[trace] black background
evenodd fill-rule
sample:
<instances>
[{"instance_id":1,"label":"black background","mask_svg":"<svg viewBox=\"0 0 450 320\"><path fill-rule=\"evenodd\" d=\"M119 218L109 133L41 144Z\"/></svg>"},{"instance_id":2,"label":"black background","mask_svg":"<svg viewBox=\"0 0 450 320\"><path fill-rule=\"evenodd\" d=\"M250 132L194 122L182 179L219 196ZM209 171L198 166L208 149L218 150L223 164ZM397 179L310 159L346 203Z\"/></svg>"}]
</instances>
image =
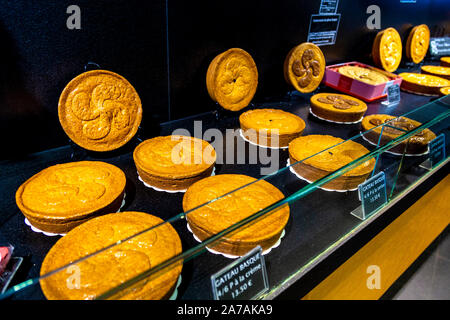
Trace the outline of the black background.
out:
<instances>
[{"instance_id":1,"label":"black background","mask_svg":"<svg viewBox=\"0 0 450 320\"><path fill-rule=\"evenodd\" d=\"M270 0L184 1L154 0L150 1L126 0L27 1L3 0L0 7L0 132L1 159L11 158L37 151L68 144L68 140L59 123L57 116L57 106L60 93L69 81L84 70L87 62L94 62L107 69L125 76L136 88L143 102L144 112L143 126L147 136L151 136L162 122L210 111L215 108L206 91L205 78L208 65L215 55L231 47L242 47L253 56L259 70L259 84L254 103L275 100L288 90L282 75L282 65L287 52L294 46L306 40L311 14L319 13L320 1L282 0L274 2ZM418 0L416 4L403 4L398 0L340 0L337 12L342 15L335 46L322 46L327 63L356 60L370 63L370 47L377 31L366 28L367 6L374 4L381 8L381 28L396 27L404 38L413 25L426 23L436 37L448 34L450 21L450 6L447 0ZM65 26L70 14L66 13L67 7L74 4L81 8L81 30L70 30Z\"/></svg>"}]
</instances>

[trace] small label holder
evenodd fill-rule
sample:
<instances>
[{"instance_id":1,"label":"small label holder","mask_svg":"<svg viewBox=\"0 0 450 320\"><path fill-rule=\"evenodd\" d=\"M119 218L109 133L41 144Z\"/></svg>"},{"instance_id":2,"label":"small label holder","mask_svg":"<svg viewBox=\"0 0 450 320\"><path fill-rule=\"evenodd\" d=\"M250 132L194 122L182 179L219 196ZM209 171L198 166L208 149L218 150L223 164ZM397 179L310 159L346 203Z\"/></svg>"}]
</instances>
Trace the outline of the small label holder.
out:
<instances>
[{"instance_id":1,"label":"small label holder","mask_svg":"<svg viewBox=\"0 0 450 320\"><path fill-rule=\"evenodd\" d=\"M319 14L323 15L328 14L336 14L339 1L340 0L321 0L320 8L319 10Z\"/></svg>"},{"instance_id":2,"label":"small label holder","mask_svg":"<svg viewBox=\"0 0 450 320\"><path fill-rule=\"evenodd\" d=\"M358 186L358 192L359 198L362 204L357 208L350 213L359 219L364 220L373 214L376 210L382 206L387 203L386 180L385 175L386 174L382 171L377 174L373 176Z\"/></svg>"},{"instance_id":3,"label":"small label holder","mask_svg":"<svg viewBox=\"0 0 450 320\"><path fill-rule=\"evenodd\" d=\"M214 300L248 300L256 298L268 290L269 286L266 268L261 246L257 246L246 254L211 276L211 282Z\"/></svg>"},{"instance_id":4,"label":"small label holder","mask_svg":"<svg viewBox=\"0 0 450 320\"><path fill-rule=\"evenodd\" d=\"M340 21L341 14L312 14L311 16L308 35L307 41L315 44L319 46L326 45L333 45L335 44Z\"/></svg>"},{"instance_id":5,"label":"small label holder","mask_svg":"<svg viewBox=\"0 0 450 320\"><path fill-rule=\"evenodd\" d=\"M383 105L388 106L397 105L400 101L401 98L400 93L400 86L397 84L393 84L393 81L390 81L386 83L385 92L387 95L387 100L381 102Z\"/></svg>"}]
</instances>

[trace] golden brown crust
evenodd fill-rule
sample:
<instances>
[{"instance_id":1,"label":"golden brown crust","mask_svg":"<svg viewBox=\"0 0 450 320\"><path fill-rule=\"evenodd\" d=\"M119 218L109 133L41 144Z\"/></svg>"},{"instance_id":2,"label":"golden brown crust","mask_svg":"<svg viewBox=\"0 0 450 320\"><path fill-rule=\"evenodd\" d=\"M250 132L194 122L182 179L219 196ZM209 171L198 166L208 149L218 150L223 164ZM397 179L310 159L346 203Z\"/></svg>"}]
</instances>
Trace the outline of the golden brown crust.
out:
<instances>
[{"instance_id":1,"label":"golden brown crust","mask_svg":"<svg viewBox=\"0 0 450 320\"><path fill-rule=\"evenodd\" d=\"M207 90L212 100L216 102L225 109L232 111L238 111L249 105L256 91L258 83L258 73L256 65L250 54L244 50L239 48L232 48L215 57L210 64L207 71L206 80Z\"/></svg>"},{"instance_id":2,"label":"golden brown crust","mask_svg":"<svg viewBox=\"0 0 450 320\"><path fill-rule=\"evenodd\" d=\"M94 161L82 161L56 165L43 170L30 178L20 186L16 193L16 202L19 208L32 225L45 232L64 233L85 221L93 217L107 213L117 211L120 207L123 199L126 182L125 174L117 167L104 162Z\"/></svg>"},{"instance_id":3,"label":"golden brown crust","mask_svg":"<svg viewBox=\"0 0 450 320\"><path fill-rule=\"evenodd\" d=\"M289 144L289 150L290 162L294 171L304 178L312 182L317 180L341 168L354 160L363 156L370 152L365 147L351 140L345 141L339 138L327 135L310 135L297 138ZM355 188L366 179L375 166L375 161L373 158L366 161L362 164L348 171L341 176L323 185L322 187L337 190L351 190Z\"/></svg>"},{"instance_id":4,"label":"golden brown crust","mask_svg":"<svg viewBox=\"0 0 450 320\"><path fill-rule=\"evenodd\" d=\"M421 125L421 123L405 117L401 117L394 121L397 117L384 114L375 114L364 117L361 125L364 132L364 137L373 143L378 144L379 139L382 127L374 128L386 122L390 121L389 124L393 127L398 127L404 130L398 130L385 126L383 130L383 134L381 138L380 144L383 145L411 130ZM429 129L424 129L423 131L409 139L402 142L390 149L391 152L400 153L406 152L408 154L421 154L427 151L429 142L437 136Z\"/></svg>"},{"instance_id":5,"label":"golden brown crust","mask_svg":"<svg viewBox=\"0 0 450 320\"><path fill-rule=\"evenodd\" d=\"M243 136L250 141L263 146L274 147L286 147L290 141L301 135L305 128L305 123L301 118L294 114L278 109L254 109L241 114L239 118Z\"/></svg>"},{"instance_id":6,"label":"golden brown crust","mask_svg":"<svg viewBox=\"0 0 450 320\"><path fill-rule=\"evenodd\" d=\"M70 81L64 89L59 99L58 112L60 122L65 132L74 143L88 150L104 152L116 149L124 145L136 134L142 118L142 107L140 98L133 86L122 76L107 70L93 70L81 74Z\"/></svg>"},{"instance_id":7,"label":"golden brown crust","mask_svg":"<svg viewBox=\"0 0 450 320\"><path fill-rule=\"evenodd\" d=\"M181 242L177 233L169 223L164 223L160 218L141 212L121 212L92 219L70 231L67 235L57 241L47 254L42 264L40 272L41 276L104 248L126 238L159 224L160 225L129 240L108 249L74 265L78 270L80 276L78 289L69 287L68 277L74 273L73 269L65 269L40 280L42 291L48 300L70 300L93 299L124 282L156 266L181 252ZM141 281L130 290L123 291L118 299L160 299L168 297L174 288L183 265L178 262L154 278Z\"/></svg>"},{"instance_id":8,"label":"golden brown crust","mask_svg":"<svg viewBox=\"0 0 450 320\"><path fill-rule=\"evenodd\" d=\"M450 57L441 57L440 60L440 65L446 67L450 67Z\"/></svg>"},{"instance_id":9,"label":"golden brown crust","mask_svg":"<svg viewBox=\"0 0 450 320\"><path fill-rule=\"evenodd\" d=\"M426 95L439 95L440 93L439 89L443 87L450 86L450 81L443 78L431 75L426 74L410 73L400 73L399 76L402 77L401 89L410 92L417 94Z\"/></svg>"},{"instance_id":10,"label":"golden brown crust","mask_svg":"<svg viewBox=\"0 0 450 320\"><path fill-rule=\"evenodd\" d=\"M390 80L388 77L381 72L372 69L359 66L348 65L339 68L338 71L339 73L351 78L373 85L378 85L386 82Z\"/></svg>"},{"instance_id":11,"label":"golden brown crust","mask_svg":"<svg viewBox=\"0 0 450 320\"><path fill-rule=\"evenodd\" d=\"M375 64L381 67L385 70L389 72L394 72L398 67L401 61L402 55L402 45L401 38L398 32L393 28L388 28L381 31L377 34L372 47L372 56Z\"/></svg>"},{"instance_id":12,"label":"golden brown crust","mask_svg":"<svg viewBox=\"0 0 450 320\"><path fill-rule=\"evenodd\" d=\"M440 93L442 96L450 94L450 87L442 87L444 88L440 88Z\"/></svg>"},{"instance_id":13,"label":"golden brown crust","mask_svg":"<svg viewBox=\"0 0 450 320\"><path fill-rule=\"evenodd\" d=\"M310 104L312 112L316 115L324 119L337 122L355 122L361 120L361 119L367 110L367 106L364 102L349 95L329 93L320 93L312 96L310 99Z\"/></svg>"},{"instance_id":14,"label":"golden brown crust","mask_svg":"<svg viewBox=\"0 0 450 320\"><path fill-rule=\"evenodd\" d=\"M430 37L430 31L427 25L423 24L414 27L409 34L406 45L405 51L406 57L412 61L417 64L421 62L425 57L427 53L429 45Z\"/></svg>"},{"instance_id":15,"label":"golden brown crust","mask_svg":"<svg viewBox=\"0 0 450 320\"><path fill-rule=\"evenodd\" d=\"M210 177L201 180L189 187L183 198L183 206L189 226L195 235L202 241L212 236L236 223L284 198L283 194L274 186L263 180L258 181L252 177L236 174L224 174ZM213 245L212 249L226 254L243 255L259 244L265 250L273 246L280 237L289 217L289 207L286 205L257 219L248 225L223 237L218 243ZM226 196L190 212L188 211L243 186L247 186Z\"/></svg>"},{"instance_id":16,"label":"golden brown crust","mask_svg":"<svg viewBox=\"0 0 450 320\"><path fill-rule=\"evenodd\" d=\"M207 141L192 137L176 135L151 138L137 146L133 154L133 158L139 174L142 180L146 183L152 186L167 190L183 190L193 183L212 174L216 159L216 153L213 147Z\"/></svg>"},{"instance_id":17,"label":"golden brown crust","mask_svg":"<svg viewBox=\"0 0 450 320\"><path fill-rule=\"evenodd\" d=\"M324 76L326 61L325 63L325 58L320 48L316 45L312 43L303 43L291 49L287 55L284 62L284 75L286 82L294 87L298 92L307 93L314 91L320 84Z\"/></svg>"},{"instance_id":18,"label":"golden brown crust","mask_svg":"<svg viewBox=\"0 0 450 320\"><path fill-rule=\"evenodd\" d=\"M437 66L429 65L425 65L421 67L421 71L423 74L427 74L437 76L443 78L447 80L450 80L450 67Z\"/></svg>"}]
</instances>

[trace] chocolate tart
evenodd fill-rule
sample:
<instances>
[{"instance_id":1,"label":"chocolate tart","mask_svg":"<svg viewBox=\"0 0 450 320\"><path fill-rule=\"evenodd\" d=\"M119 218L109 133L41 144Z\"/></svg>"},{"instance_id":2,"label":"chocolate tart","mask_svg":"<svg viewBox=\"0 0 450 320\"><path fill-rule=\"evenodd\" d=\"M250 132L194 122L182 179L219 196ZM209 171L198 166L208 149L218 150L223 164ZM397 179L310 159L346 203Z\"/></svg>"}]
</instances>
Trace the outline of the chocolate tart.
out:
<instances>
[{"instance_id":1,"label":"chocolate tart","mask_svg":"<svg viewBox=\"0 0 450 320\"><path fill-rule=\"evenodd\" d=\"M126 182L126 177L122 170L113 165L104 162L94 161L82 161L56 165L45 169L31 177L20 186L16 193L16 203L20 210L33 226L45 232L56 233L65 233L82 223L96 216L118 211L123 201Z\"/></svg>"},{"instance_id":2,"label":"chocolate tart","mask_svg":"<svg viewBox=\"0 0 450 320\"><path fill-rule=\"evenodd\" d=\"M300 137L292 141L289 145L289 157L292 168L298 175L310 182L314 182L339 169L351 162L369 153L369 150L360 144L350 140L344 142L343 139L327 135L309 135ZM323 185L323 188L339 191L355 190L359 184L365 181L374 168L376 160L372 158L338 177Z\"/></svg>"},{"instance_id":3,"label":"chocolate tart","mask_svg":"<svg viewBox=\"0 0 450 320\"><path fill-rule=\"evenodd\" d=\"M249 105L256 91L258 83L258 73L256 65L250 54L244 50L239 48L232 48L215 57L210 64L207 71L206 80L207 90L212 100L216 102L225 109L232 111L238 111Z\"/></svg>"},{"instance_id":4,"label":"chocolate tart","mask_svg":"<svg viewBox=\"0 0 450 320\"><path fill-rule=\"evenodd\" d=\"M375 70L358 66L347 65L339 68L338 71L339 73L351 78L358 80L371 85L376 85L388 82L391 79L382 73Z\"/></svg>"},{"instance_id":5,"label":"chocolate tart","mask_svg":"<svg viewBox=\"0 0 450 320\"><path fill-rule=\"evenodd\" d=\"M423 74L427 74L437 76L445 79L450 80L450 67L436 66L430 65L426 65L421 67L421 71Z\"/></svg>"},{"instance_id":6,"label":"chocolate tart","mask_svg":"<svg viewBox=\"0 0 450 320\"><path fill-rule=\"evenodd\" d=\"M351 96L342 94L326 93L320 93L312 96L310 99L310 104L312 113L317 116L324 119L335 122L355 122L361 120L367 109L367 105L362 101Z\"/></svg>"},{"instance_id":7,"label":"chocolate tart","mask_svg":"<svg viewBox=\"0 0 450 320\"><path fill-rule=\"evenodd\" d=\"M60 97L58 107L58 116L63 129L72 141L83 148L88 150L101 152L114 150L124 145L136 134L142 118L142 107L140 98L133 86L123 77L110 71L102 70L93 70L81 74L70 81L64 89Z\"/></svg>"},{"instance_id":8,"label":"chocolate tart","mask_svg":"<svg viewBox=\"0 0 450 320\"><path fill-rule=\"evenodd\" d=\"M213 147L207 141L192 137L177 135L161 136L146 140L137 146L133 153L133 157L139 176L143 181L151 186L166 190L185 190L192 184L197 181L211 175L216 161L216 153Z\"/></svg>"},{"instance_id":9,"label":"chocolate tart","mask_svg":"<svg viewBox=\"0 0 450 320\"><path fill-rule=\"evenodd\" d=\"M450 81L443 78L431 75L426 74L410 73L401 73L398 75L402 77L401 89L405 91L421 95L431 96L435 96L440 95L440 88L450 86Z\"/></svg>"},{"instance_id":10,"label":"chocolate tart","mask_svg":"<svg viewBox=\"0 0 450 320\"><path fill-rule=\"evenodd\" d=\"M222 174L203 179L189 187L183 198L183 206L189 226L195 236L202 241L228 228L238 222L284 198L282 192L269 183L263 180L258 181L254 178L245 175L233 174ZM271 248L278 241L289 218L289 206L285 205L264 215L235 231L222 237L219 241L213 244L210 248L221 253L242 256L259 244L264 250ZM200 206L230 192L238 188L242 188L204 206ZM190 212L188 211L197 207L200 207Z\"/></svg>"},{"instance_id":11,"label":"chocolate tart","mask_svg":"<svg viewBox=\"0 0 450 320\"><path fill-rule=\"evenodd\" d=\"M398 118L394 116L382 114L373 114L363 118L362 124L362 128L364 132L364 137L374 144L378 144L379 138L382 130L381 124L389 122L389 125L396 128L384 126L383 133L380 144L383 145L413 129L421 125L421 123L405 117L400 117ZM437 136L429 129L424 129L424 130L410 138L403 141L389 150L392 152L401 154L405 152L408 154L422 154L428 151L428 143ZM402 130L394 129L398 128Z\"/></svg>"},{"instance_id":12,"label":"chocolate tart","mask_svg":"<svg viewBox=\"0 0 450 320\"><path fill-rule=\"evenodd\" d=\"M88 258L40 280L42 291L48 300L89 300L94 299L123 283L155 267L176 255L181 253L182 249L180 238L173 227L159 218L142 212L121 212L94 218L70 231L67 235L58 240L47 254L41 266L40 275L44 276L53 271L88 255L96 253ZM118 292L110 299L137 300L149 300L168 299L173 292L182 269L182 262L176 262L158 273ZM77 273L80 277L77 281L70 281ZM119 244L115 244L128 237L132 238ZM109 246L111 247L101 252L96 252ZM149 228L161 224L153 229Z\"/></svg>"},{"instance_id":13,"label":"chocolate tart","mask_svg":"<svg viewBox=\"0 0 450 320\"><path fill-rule=\"evenodd\" d=\"M430 39L430 31L427 25L423 24L414 27L411 31L408 36L405 48L405 53L407 58L413 62L417 64L421 62L425 57L427 53L429 47Z\"/></svg>"},{"instance_id":14,"label":"chocolate tart","mask_svg":"<svg viewBox=\"0 0 450 320\"><path fill-rule=\"evenodd\" d=\"M320 84L324 75L326 62L323 53L319 47L312 43L303 43L291 49L287 55L284 62L284 75L286 82L294 87L298 92L307 93L314 91Z\"/></svg>"},{"instance_id":15,"label":"chocolate tart","mask_svg":"<svg viewBox=\"0 0 450 320\"><path fill-rule=\"evenodd\" d=\"M239 118L243 136L250 141L256 144L267 147L284 147L288 146L289 142L301 135L305 128L305 122L297 115L278 109L254 109L241 114Z\"/></svg>"},{"instance_id":16,"label":"chocolate tart","mask_svg":"<svg viewBox=\"0 0 450 320\"><path fill-rule=\"evenodd\" d=\"M394 72L398 67L401 61L402 57L402 45L401 38L399 34L396 29L392 28L388 28L381 31L377 34L372 47L372 57L376 65L381 67L385 70L389 72Z\"/></svg>"},{"instance_id":17,"label":"chocolate tart","mask_svg":"<svg viewBox=\"0 0 450 320\"><path fill-rule=\"evenodd\" d=\"M441 57L440 60L440 65L446 67L450 67L450 57L446 56L447 57Z\"/></svg>"}]
</instances>

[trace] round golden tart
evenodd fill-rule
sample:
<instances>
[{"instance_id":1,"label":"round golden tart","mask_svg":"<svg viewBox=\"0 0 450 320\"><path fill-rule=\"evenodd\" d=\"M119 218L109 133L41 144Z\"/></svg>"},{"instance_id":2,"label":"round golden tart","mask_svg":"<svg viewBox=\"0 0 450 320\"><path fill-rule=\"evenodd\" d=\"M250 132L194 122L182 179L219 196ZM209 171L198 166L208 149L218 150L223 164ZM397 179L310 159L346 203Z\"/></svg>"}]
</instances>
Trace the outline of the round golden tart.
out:
<instances>
[{"instance_id":1,"label":"round golden tart","mask_svg":"<svg viewBox=\"0 0 450 320\"><path fill-rule=\"evenodd\" d=\"M183 198L183 208L185 212L226 194L236 189L240 189L197 209L187 213L186 217L190 228L195 236L202 241L212 236L259 211L284 198L283 193L271 184L263 180L258 181L254 178L245 175L235 174L222 174L203 179L190 186ZM274 211L260 217L234 232L226 235L220 240L212 245L212 249L222 253L241 256L245 254L259 244L265 250L270 248L278 241L289 218L289 205L284 205Z\"/></svg>"},{"instance_id":2,"label":"round golden tart","mask_svg":"<svg viewBox=\"0 0 450 320\"><path fill-rule=\"evenodd\" d=\"M389 72L394 72L398 67L401 61L402 57L402 45L401 38L397 30L391 27L381 31L377 34L373 44L372 51L372 56L374 61L376 65L381 67L385 70Z\"/></svg>"},{"instance_id":3,"label":"round golden tart","mask_svg":"<svg viewBox=\"0 0 450 320\"><path fill-rule=\"evenodd\" d=\"M372 85L376 85L380 84L385 83L391 79L382 73L375 70L358 66L348 65L339 68L338 71L341 74L346 76Z\"/></svg>"},{"instance_id":4,"label":"round golden tart","mask_svg":"<svg viewBox=\"0 0 450 320\"><path fill-rule=\"evenodd\" d=\"M377 145L378 143L382 128L380 125L389 121L389 125L396 128L384 126L383 133L380 144L383 145L413 129L414 129L422 124L417 121L404 117L399 117L383 114L372 114L374 115L369 115L363 118L362 124L362 128L364 132L364 137L368 140ZM421 154L427 152L429 142L437 136L430 129L424 129L424 130L410 138L403 141L388 151L399 153L403 153L406 146L406 154ZM399 128L400 130L394 129Z\"/></svg>"},{"instance_id":5,"label":"round golden tart","mask_svg":"<svg viewBox=\"0 0 450 320\"><path fill-rule=\"evenodd\" d=\"M450 57L446 56L448 57L441 57L440 60L440 64L441 66L450 67Z\"/></svg>"},{"instance_id":6,"label":"round golden tart","mask_svg":"<svg viewBox=\"0 0 450 320\"><path fill-rule=\"evenodd\" d=\"M239 118L243 136L253 143L267 147L284 147L288 146L289 142L302 134L305 128L305 122L297 115L278 109L254 109L241 114Z\"/></svg>"},{"instance_id":7,"label":"round golden tart","mask_svg":"<svg viewBox=\"0 0 450 320\"><path fill-rule=\"evenodd\" d=\"M425 65L421 67L421 72L424 74L428 74L433 75L444 78L445 79L450 80L450 67L437 66L429 65Z\"/></svg>"},{"instance_id":8,"label":"round golden tart","mask_svg":"<svg viewBox=\"0 0 450 320\"><path fill-rule=\"evenodd\" d=\"M445 95L446 95L450 94L450 87L442 87L444 88L440 88L440 94L444 96Z\"/></svg>"},{"instance_id":9,"label":"round golden tart","mask_svg":"<svg viewBox=\"0 0 450 320\"><path fill-rule=\"evenodd\" d=\"M320 84L324 75L326 62L323 53L319 47L312 43L303 43L291 49L287 55L284 62L284 75L286 82L294 87L298 92L307 93L314 91Z\"/></svg>"},{"instance_id":10,"label":"round golden tart","mask_svg":"<svg viewBox=\"0 0 450 320\"><path fill-rule=\"evenodd\" d=\"M143 212L120 212L122 213L109 214L92 219L74 229L57 241L47 254L42 264L40 272L42 276L77 260L110 246L111 247L88 258L40 280L41 289L48 300L89 300L97 298L126 281L145 272L178 254L182 251L181 240L173 227L159 218ZM113 296L112 299L137 300L149 300L168 299L173 292L182 269L182 262L176 262L151 278L147 278ZM111 246L119 241L131 237L132 238L119 244ZM77 273L80 277L78 282L73 278ZM152 227L161 224L151 230Z\"/></svg>"},{"instance_id":11,"label":"round golden tart","mask_svg":"<svg viewBox=\"0 0 450 320\"><path fill-rule=\"evenodd\" d=\"M216 159L216 153L213 147L207 142L201 139L187 136L177 135L172 135L168 136L161 136L146 140L137 146L133 154L133 158L140 178L146 183L154 187L166 190L184 190L193 183L212 174Z\"/></svg>"},{"instance_id":12,"label":"round golden tart","mask_svg":"<svg viewBox=\"0 0 450 320\"><path fill-rule=\"evenodd\" d=\"M434 96L440 94L440 88L450 86L450 81L443 78L431 75L426 74L412 73L401 73L398 75L402 77L401 89L405 91L417 94L424 95Z\"/></svg>"},{"instance_id":13,"label":"round golden tart","mask_svg":"<svg viewBox=\"0 0 450 320\"><path fill-rule=\"evenodd\" d=\"M207 88L210 98L224 108L231 111L238 111L249 105L256 91L258 83L258 73L256 64L250 54L244 50L239 48L232 48L214 57L207 70L206 81Z\"/></svg>"},{"instance_id":14,"label":"round golden tart","mask_svg":"<svg viewBox=\"0 0 450 320\"><path fill-rule=\"evenodd\" d=\"M369 153L369 150L360 144L350 140L344 142L343 139L327 135L309 135L300 137L292 141L289 145L289 158L293 170L299 175L310 182L313 182L341 168L351 162ZM341 191L352 190L357 188L359 184L365 181L374 168L376 161L372 158L340 176L323 185L323 188Z\"/></svg>"},{"instance_id":15,"label":"round golden tart","mask_svg":"<svg viewBox=\"0 0 450 320\"><path fill-rule=\"evenodd\" d=\"M313 114L323 119L336 122L355 122L361 120L367 109L366 103L349 95L330 93L320 93L312 96L310 99L311 110Z\"/></svg>"},{"instance_id":16,"label":"round golden tart","mask_svg":"<svg viewBox=\"0 0 450 320\"><path fill-rule=\"evenodd\" d=\"M65 233L82 223L93 217L119 210L123 200L126 183L126 177L122 170L115 166L104 162L96 161L81 161L55 165L47 168L36 174L23 183L16 192L16 202L20 210L33 226L43 231L53 233Z\"/></svg>"},{"instance_id":17,"label":"round golden tart","mask_svg":"<svg viewBox=\"0 0 450 320\"><path fill-rule=\"evenodd\" d=\"M429 47L430 39L430 31L427 25L423 24L414 27L411 31L407 39L405 51L406 57L412 61L417 64L421 62L425 57L427 53Z\"/></svg>"},{"instance_id":18,"label":"round golden tart","mask_svg":"<svg viewBox=\"0 0 450 320\"><path fill-rule=\"evenodd\" d=\"M58 110L59 119L63 129L72 141L83 148L88 150L101 152L114 150L124 145L136 134L142 118L142 108L141 101L135 89L124 77L107 70L94 70L80 74L68 83L60 96Z\"/></svg>"}]
</instances>

